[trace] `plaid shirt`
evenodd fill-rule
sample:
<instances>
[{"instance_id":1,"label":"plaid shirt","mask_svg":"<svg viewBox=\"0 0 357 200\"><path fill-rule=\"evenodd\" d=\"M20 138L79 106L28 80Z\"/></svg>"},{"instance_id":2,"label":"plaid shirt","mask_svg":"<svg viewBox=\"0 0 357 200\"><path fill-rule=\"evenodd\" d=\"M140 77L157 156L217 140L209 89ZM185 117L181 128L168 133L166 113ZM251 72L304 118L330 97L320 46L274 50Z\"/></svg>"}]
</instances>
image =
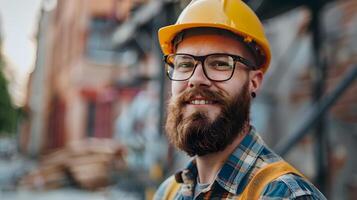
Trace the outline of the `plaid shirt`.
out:
<instances>
[{"instance_id":1,"label":"plaid shirt","mask_svg":"<svg viewBox=\"0 0 357 200\"><path fill-rule=\"evenodd\" d=\"M241 194L251 179L260 168L270 163L276 162L282 159L266 146L261 138L256 132L253 126L250 131L229 157L218 173L215 180L210 186L206 188L198 195L194 197L197 175L198 174L196 166L195 160L191 161L187 167L184 170L177 173L169 178L161 184L154 197L155 200L160 200L162 199L167 187L172 180L182 184L179 191L175 196L175 200L209 199L238 199ZM261 200L274 199L326 199L312 184L305 179L302 178L293 174L287 174L281 176L268 184L264 189L260 197Z\"/></svg>"}]
</instances>

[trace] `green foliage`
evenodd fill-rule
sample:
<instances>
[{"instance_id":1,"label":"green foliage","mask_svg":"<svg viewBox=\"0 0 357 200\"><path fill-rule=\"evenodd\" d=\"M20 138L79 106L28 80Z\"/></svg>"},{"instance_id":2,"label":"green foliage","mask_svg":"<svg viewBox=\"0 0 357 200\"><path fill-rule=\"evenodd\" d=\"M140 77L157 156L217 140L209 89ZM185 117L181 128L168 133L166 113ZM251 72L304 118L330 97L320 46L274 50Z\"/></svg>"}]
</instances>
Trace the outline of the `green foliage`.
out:
<instances>
[{"instance_id":1,"label":"green foliage","mask_svg":"<svg viewBox=\"0 0 357 200\"><path fill-rule=\"evenodd\" d=\"M11 98L7 87L8 83L3 73L4 63L2 59L0 53L0 135L3 134L14 134L16 131L17 112L13 105L11 101Z\"/></svg>"}]
</instances>

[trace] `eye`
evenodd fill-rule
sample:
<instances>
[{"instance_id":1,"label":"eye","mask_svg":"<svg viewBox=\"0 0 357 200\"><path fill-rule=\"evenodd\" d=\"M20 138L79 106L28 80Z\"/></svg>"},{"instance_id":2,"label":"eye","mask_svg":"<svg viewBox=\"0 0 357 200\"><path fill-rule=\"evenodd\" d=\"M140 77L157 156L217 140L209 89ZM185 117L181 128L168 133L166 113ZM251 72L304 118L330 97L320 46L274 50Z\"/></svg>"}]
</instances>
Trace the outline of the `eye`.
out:
<instances>
[{"instance_id":1,"label":"eye","mask_svg":"<svg viewBox=\"0 0 357 200\"><path fill-rule=\"evenodd\" d=\"M194 63L189 61L179 61L181 62L176 62L175 65L175 70L176 70L181 72L190 71L194 68Z\"/></svg>"},{"instance_id":2,"label":"eye","mask_svg":"<svg viewBox=\"0 0 357 200\"><path fill-rule=\"evenodd\" d=\"M230 70L233 68L233 65L229 62L224 61L220 60L215 60L210 62L209 61L208 66L212 69L221 71Z\"/></svg>"},{"instance_id":3,"label":"eye","mask_svg":"<svg viewBox=\"0 0 357 200\"><path fill-rule=\"evenodd\" d=\"M234 65L234 61L232 57L228 55L209 55L211 56L207 57L205 64L209 69L217 71L228 71L232 70Z\"/></svg>"}]
</instances>

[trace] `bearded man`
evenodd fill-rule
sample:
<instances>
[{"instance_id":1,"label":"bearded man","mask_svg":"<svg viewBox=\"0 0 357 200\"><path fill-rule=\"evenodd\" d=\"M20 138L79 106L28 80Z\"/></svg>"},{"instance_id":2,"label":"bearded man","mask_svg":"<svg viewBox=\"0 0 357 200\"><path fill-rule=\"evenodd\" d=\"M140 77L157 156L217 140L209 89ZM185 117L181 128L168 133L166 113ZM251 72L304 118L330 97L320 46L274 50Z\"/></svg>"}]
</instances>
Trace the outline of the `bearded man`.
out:
<instances>
[{"instance_id":1,"label":"bearded man","mask_svg":"<svg viewBox=\"0 0 357 200\"><path fill-rule=\"evenodd\" d=\"M193 158L186 168L172 176L162 183L155 195L154 199L326 199L323 195L301 174L266 146L249 121L249 114L251 99L255 97L261 85L264 74L268 68L271 56L269 44L264 34L263 28L259 20L251 9L239 0L197 0L191 2L183 11L175 25L164 27L159 30L159 38L161 47L165 55L166 69L167 75L172 82L171 89L172 96L169 102L166 130L169 141L175 146Z\"/></svg>"}]
</instances>

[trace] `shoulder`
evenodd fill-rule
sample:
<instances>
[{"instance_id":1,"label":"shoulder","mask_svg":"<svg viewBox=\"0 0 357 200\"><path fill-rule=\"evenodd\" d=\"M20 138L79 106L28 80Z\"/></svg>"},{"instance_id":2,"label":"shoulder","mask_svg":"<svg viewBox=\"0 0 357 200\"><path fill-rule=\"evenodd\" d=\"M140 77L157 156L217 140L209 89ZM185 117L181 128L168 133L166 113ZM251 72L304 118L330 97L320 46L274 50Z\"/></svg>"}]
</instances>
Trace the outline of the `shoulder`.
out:
<instances>
[{"instance_id":1,"label":"shoulder","mask_svg":"<svg viewBox=\"0 0 357 200\"><path fill-rule=\"evenodd\" d=\"M268 184L264 189L262 195L262 199L272 199L276 198L293 199L299 199L324 200L326 199L320 191L307 180L303 178L293 174L285 174L276 179Z\"/></svg>"},{"instance_id":2,"label":"shoulder","mask_svg":"<svg viewBox=\"0 0 357 200\"><path fill-rule=\"evenodd\" d=\"M175 178L173 175L169 177L162 183L160 185L156 191L154 196L153 200L162 200L164 197L166 192L170 186L175 180Z\"/></svg>"}]
</instances>

